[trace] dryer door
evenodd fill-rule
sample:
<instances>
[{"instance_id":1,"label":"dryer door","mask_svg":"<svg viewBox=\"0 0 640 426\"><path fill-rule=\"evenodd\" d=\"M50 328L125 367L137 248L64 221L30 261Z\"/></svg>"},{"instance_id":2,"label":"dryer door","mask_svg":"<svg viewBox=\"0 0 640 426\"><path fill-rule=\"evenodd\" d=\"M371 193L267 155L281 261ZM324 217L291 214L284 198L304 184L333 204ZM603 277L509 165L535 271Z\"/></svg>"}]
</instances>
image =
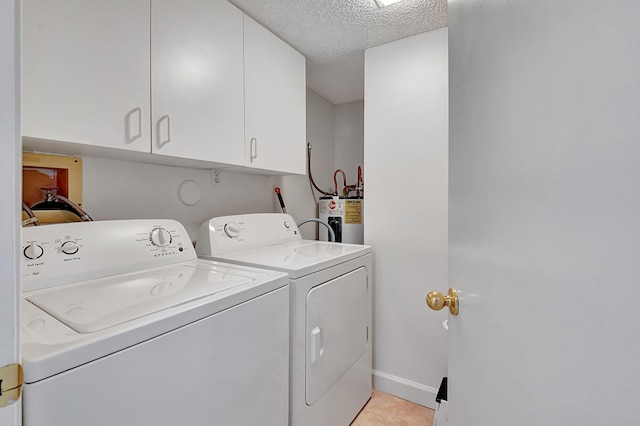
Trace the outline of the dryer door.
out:
<instances>
[{"instance_id":1,"label":"dryer door","mask_svg":"<svg viewBox=\"0 0 640 426\"><path fill-rule=\"evenodd\" d=\"M307 295L306 328L306 404L311 405L337 382L349 368L353 366L366 351L368 343L367 319L368 315L367 293L368 289L366 268L362 267L311 289Z\"/></svg>"}]
</instances>

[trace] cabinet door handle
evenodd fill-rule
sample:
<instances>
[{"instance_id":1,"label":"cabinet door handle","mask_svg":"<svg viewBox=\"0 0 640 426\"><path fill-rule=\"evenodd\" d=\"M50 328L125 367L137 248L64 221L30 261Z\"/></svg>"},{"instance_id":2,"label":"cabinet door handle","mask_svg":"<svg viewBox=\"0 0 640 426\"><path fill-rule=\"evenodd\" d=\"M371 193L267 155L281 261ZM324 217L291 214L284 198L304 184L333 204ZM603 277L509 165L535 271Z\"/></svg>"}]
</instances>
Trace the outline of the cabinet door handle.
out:
<instances>
[{"instance_id":1,"label":"cabinet door handle","mask_svg":"<svg viewBox=\"0 0 640 426\"><path fill-rule=\"evenodd\" d=\"M125 118L126 143L129 144L142 137L142 111L140 107L136 107L130 111L126 114ZM134 134L132 130L134 126L132 125L134 120L134 116L137 116L137 132Z\"/></svg>"},{"instance_id":2,"label":"cabinet door handle","mask_svg":"<svg viewBox=\"0 0 640 426\"><path fill-rule=\"evenodd\" d=\"M161 148L165 145L171 142L170 115L164 115L159 119L157 123L157 127L158 147ZM166 122L166 138L162 138L162 130L161 132L163 122Z\"/></svg>"},{"instance_id":3,"label":"cabinet door handle","mask_svg":"<svg viewBox=\"0 0 640 426\"><path fill-rule=\"evenodd\" d=\"M250 141L250 162L253 162L254 159L257 158L257 140L254 136Z\"/></svg>"}]
</instances>

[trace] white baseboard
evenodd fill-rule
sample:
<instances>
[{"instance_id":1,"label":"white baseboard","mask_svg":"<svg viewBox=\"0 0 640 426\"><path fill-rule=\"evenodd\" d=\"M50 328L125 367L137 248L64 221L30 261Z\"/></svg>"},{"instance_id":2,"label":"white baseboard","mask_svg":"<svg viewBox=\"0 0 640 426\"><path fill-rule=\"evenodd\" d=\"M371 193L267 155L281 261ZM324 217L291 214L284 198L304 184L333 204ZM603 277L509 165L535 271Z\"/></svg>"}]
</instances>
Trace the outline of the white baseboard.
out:
<instances>
[{"instance_id":1,"label":"white baseboard","mask_svg":"<svg viewBox=\"0 0 640 426\"><path fill-rule=\"evenodd\" d=\"M435 400L438 390L434 388L415 382L396 376L379 371L373 369L373 388L375 389L424 406L432 409L436 409L438 404Z\"/></svg>"}]
</instances>

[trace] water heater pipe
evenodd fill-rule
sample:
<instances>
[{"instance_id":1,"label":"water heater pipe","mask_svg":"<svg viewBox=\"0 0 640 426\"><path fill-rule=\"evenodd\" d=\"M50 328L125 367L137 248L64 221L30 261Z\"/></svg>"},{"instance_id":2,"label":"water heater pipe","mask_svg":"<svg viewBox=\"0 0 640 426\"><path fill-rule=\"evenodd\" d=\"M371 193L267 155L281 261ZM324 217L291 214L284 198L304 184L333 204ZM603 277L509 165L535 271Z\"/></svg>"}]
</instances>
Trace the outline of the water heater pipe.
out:
<instances>
[{"instance_id":1,"label":"water heater pipe","mask_svg":"<svg viewBox=\"0 0 640 426\"><path fill-rule=\"evenodd\" d=\"M311 145L309 142L307 145L307 167L309 179L312 185L316 190L324 195L330 196L337 195L337 188L335 193L326 192L317 186L312 176L311 169Z\"/></svg>"}]
</instances>

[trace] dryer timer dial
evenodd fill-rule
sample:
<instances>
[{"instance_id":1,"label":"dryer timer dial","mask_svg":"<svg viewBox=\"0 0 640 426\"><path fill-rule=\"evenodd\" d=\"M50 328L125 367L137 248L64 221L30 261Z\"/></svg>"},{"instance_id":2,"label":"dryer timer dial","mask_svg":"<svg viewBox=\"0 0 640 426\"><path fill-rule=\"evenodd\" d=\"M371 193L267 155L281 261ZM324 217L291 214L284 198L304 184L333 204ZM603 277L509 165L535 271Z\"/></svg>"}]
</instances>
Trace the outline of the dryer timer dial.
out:
<instances>
[{"instance_id":1,"label":"dryer timer dial","mask_svg":"<svg viewBox=\"0 0 640 426\"><path fill-rule=\"evenodd\" d=\"M150 240L152 244L158 247L164 247L169 245L172 241L172 236L170 232L163 228L154 228L150 233Z\"/></svg>"},{"instance_id":2,"label":"dryer timer dial","mask_svg":"<svg viewBox=\"0 0 640 426\"><path fill-rule=\"evenodd\" d=\"M240 227L237 223L231 222L230 223L226 223L224 226L224 231L226 235L230 238L236 238L239 236L240 232Z\"/></svg>"}]
</instances>

